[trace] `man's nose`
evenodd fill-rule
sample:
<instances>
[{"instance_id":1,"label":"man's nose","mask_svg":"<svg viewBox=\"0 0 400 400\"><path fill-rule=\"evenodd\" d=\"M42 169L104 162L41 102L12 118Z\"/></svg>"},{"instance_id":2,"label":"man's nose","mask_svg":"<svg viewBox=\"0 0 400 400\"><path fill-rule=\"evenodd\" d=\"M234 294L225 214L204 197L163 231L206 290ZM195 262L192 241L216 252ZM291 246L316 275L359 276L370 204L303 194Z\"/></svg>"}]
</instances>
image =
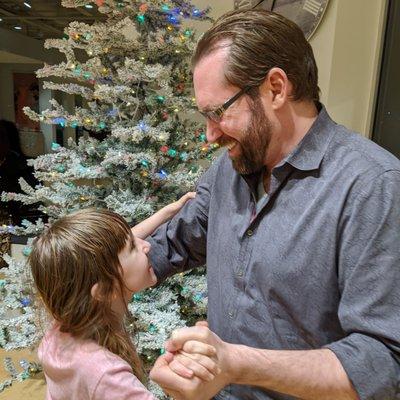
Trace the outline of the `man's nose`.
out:
<instances>
[{"instance_id":1,"label":"man's nose","mask_svg":"<svg viewBox=\"0 0 400 400\"><path fill-rule=\"evenodd\" d=\"M219 123L216 122L209 119L207 119L206 128L206 134L207 140L209 143L213 143L217 141L223 134L222 130L220 128Z\"/></svg>"}]
</instances>

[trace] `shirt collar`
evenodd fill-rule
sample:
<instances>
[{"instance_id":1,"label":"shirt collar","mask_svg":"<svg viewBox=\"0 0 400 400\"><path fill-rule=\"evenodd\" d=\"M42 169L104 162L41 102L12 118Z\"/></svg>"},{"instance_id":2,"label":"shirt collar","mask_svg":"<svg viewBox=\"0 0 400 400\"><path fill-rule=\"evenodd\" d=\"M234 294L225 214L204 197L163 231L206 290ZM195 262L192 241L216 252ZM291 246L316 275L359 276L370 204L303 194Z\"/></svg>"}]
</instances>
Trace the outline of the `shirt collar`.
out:
<instances>
[{"instance_id":1,"label":"shirt collar","mask_svg":"<svg viewBox=\"0 0 400 400\"><path fill-rule=\"evenodd\" d=\"M327 149L334 131L333 126L337 124L330 118L325 108L322 104L318 103L317 106L320 110L316 119L307 133L293 151L282 160L277 167L283 166L286 162L297 169L306 171L318 169L326 152Z\"/></svg>"},{"instance_id":2,"label":"shirt collar","mask_svg":"<svg viewBox=\"0 0 400 400\"><path fill-rule=\"evenodd\" d=\"M285 164L289 164L298 170L309 171L314 170L319 168L328 146L334 131L333 126L337 124L331 119L327 112L325 107L321 103L317 103L319 114L309 130L294 150L281 161L275 168L283 167ZM260 171L246 175L241 175L255 194L258 182L263 175L264 169Z\"/></svg>"}]
</instances>

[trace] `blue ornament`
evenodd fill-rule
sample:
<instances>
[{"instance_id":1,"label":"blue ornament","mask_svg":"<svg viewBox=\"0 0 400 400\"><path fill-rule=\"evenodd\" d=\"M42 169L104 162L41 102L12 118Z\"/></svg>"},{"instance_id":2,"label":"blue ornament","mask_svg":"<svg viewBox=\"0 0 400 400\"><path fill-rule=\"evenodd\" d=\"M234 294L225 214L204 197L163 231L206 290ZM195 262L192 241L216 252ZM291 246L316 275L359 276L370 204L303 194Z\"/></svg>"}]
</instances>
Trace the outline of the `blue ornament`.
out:
<instances>
[{"instance_id":1,"label":"blue ornament","mask_svg":"<svg viewBox=\"0 0 400 400\"><path fill-rule=\"evenodd\" d=\"M184 287L183 289L182 287L181 294L184 295L188 293L188 288Z\"/></svg>"},{"instance_id":2,"label":"blue ornament","mask_svg":"<svg viewBox=\"0 0 400 400\"><path fill-rule=\"evenodd\" d=\"M31 247L24 247L22 251L23 255L27 257L31 254L32 250Z\"/></svg>"},{"instance_id":3,"label":"blue ornament","mask_svg":"<svg viewBox=\"0 0 400 400\"><path fill-rule=\"evenodd\" d=\"M149 165L149 164L147 160L142 160L141 163L141 165L147 168Z\"/></svg>"},{"instance_id":4,"label":"blue ornament","mask_svg":"<svg viewBox=\"0 0 400 400\"><path fill-rule=\"evenodd\" d=\"M78 171L83 174L84 173L87 171L87 168L83 166L79 166Z\"/></svg>"},{"instance_id":5,"label":"blue ornament","mask_svg":"<svg viewBox=\"0 0 400 400\"><path fill-rule=\"evenodd\" d=\"M196 9L193 9L192 15L195 17L197 17L201 15L201 14L200 10L195 8Z\"/></svg>"},{"instance_id":6,"label":"blue ornament","mask_svg":"<svg viewBox=\"0 0 400 400\"><path fill-rule=\"evenodd\" d=\"M163 5L162 7L162 11L167 12L169 11L169 6L167 5Z\"/></svg>"},{"instance_id":7,"label":"blue ornament","mask_svg":"<svg viewBox=\"0 0 400 400\"><path fill-rule=\"evenodd\" d=\"M61 127L65 127L65 123L66 121L65 119L61 117L58 117L52 120L54 121L51 121L55 124L59 124Z\"/></svg>"},{"instance_id":8,"label":"blue ornament","mask_svg":"<svg viewBox=\"0 0 400 400\"><path fill-rule=\"evenodd\" d=\"M58 148L59 150L61 146L57 143L55 142L53 142L51 146L51 149L54 151L58 150Z\"/></svg>"},{"instance_id":9,"label":"blue ornament","mask_svg":"<svg viewBox=\"0 0 400 400\"><path fill-rule=\"evenodd\" d=\"M3 289L4 288L6 284L6 280L2 279L0 281L0 289Z\"/></svg>"},{"instance_id":10,"label":"blue ornament","mask_svg":"<svg viewBox=\"0 0 400 400\"><path fill-rule=\"evenodd\" d=\"M112 109L110 110L109 110L107 114L108 114L108 116L114 117L118 115L118 110L116 109Z\"/></svg>"},{"instance_id":11,"label":"blue ornament","mask_svg":"<svg viewBox=\"0 0 400 400\"><path fill-rule=\"evenodd\" d=\"M194 300L197 302L201 301L203 297L202 294L197 294L194 296Z\"/></svg>"},{"instance_id":12,"label":"blue ornament","mask_svg":"<svg viewBox=\"0 0 400 400\"><path fill-rule=\"evenodd\" d=\"M65 166L63 165L59 165L56 167L56 171L62 173L66 172L65 171Z\"/></svg>"},{"instance_id":13,"label":"blue ornament","mask_svg":"<svg viewBox=\"0 0 400 400\"><path fill-rule=\"evenodd\" d=\"M138 125L138 128L143 132L147 132L148 130L148 126L144 121L140 121Z\"/></svg>"},{"instance_id":14,"label":"blue ornament","mask_svg":"<svg viewBox=\"0 0 400 400\"><path fill-rule=\"evenodd\" d=\"M142 299L142 295L141 295L137 293L136 293L132 296L132 300L136 301L140 301Z\"/></svg>"},{"instance_id":15,"label":"blue ornament","mask_svg":"<svg viewBox=\"0 0 400 400\"><path fill-rule=\"evenodd\" d=\"M72 123L71 126L71 127L75 129L76 128L78 127L78 123L76 121Z\"/></svg>"},{"instance_id":16,"label":"blue ornament","mask_svg":"<svg viewBox=\"0 0 400 400\"><path fill-rule=\"evenodd\" d=\"M75 76L80 76L82 72L82 71L81 67L76 67L78 68L75 68L73 73L74 73Z\"/></svg>"},{"instance_id":17,"label":"blue ornament","mask_svg":"<svg viewBox=\"0 0 400 400\"><path fill-rule=\"evenodd\" d=\"M104 122L100 122L99 127L101 129L105 129L106 127L106 123Z\"/></svg>"},{"instance_id":18,"label":"blue ornament","mask_svg":"<svg viewBox=\"0 0 400 400\"><path fill-rule=\"evenodd\" d=\"M187 161L189 156L187 152L182 152L180 155L181 160L183 161Z\"/></svg>"},{"instance_id":19,"label":"blue ornament","mask_svg":"<svg viewBox=\"0 0 400 400\"><path fill-rule=\"evenodd\" d=\"M155 174L158 179L163 180L167 179L168 174L167 173L165 170L160 170L159 172Z\"/></svg>"},{"instance_id":20,"label":"blue ornament","mask_svg":"<svg viewBox=\"0 0 400 400\"><path fill-rule=\"evenodd\" d=\"M28 298L24 298L20 300L21 304L25 307L29 306L31 304L31 300Z\"/></svg>"},{"instance_id":21,"label":"blue ornament","mask_svg":"<svg viewBox=\"0 0 400 400\"><path fill-rule=\"evenodd\" d=\"M149 332L153 334L154 333L158 330L157 329L155 325L151 324L149 326Z\"/></svg>"},{"instance_id":22,"label":"blue ornament","mask_svg":"<svg viewBox=\"0 0 400 400\"><path fill-rule=\"evenodd\" d=\"M175 16L170 14L167 19L169 23L171 23L175 25L179 23L179 19Z\"/></svg>"},{"instance_id":23,"label":"blue ornament","mask_svg":"<svg viewBox=\"0 0 400 400\"><path fill-rule=\"evenodd\" d=\"M203 132L203 134L201 134L199 138L201 142L206 142L206 136Z\"/></svg>"}]
</instances>

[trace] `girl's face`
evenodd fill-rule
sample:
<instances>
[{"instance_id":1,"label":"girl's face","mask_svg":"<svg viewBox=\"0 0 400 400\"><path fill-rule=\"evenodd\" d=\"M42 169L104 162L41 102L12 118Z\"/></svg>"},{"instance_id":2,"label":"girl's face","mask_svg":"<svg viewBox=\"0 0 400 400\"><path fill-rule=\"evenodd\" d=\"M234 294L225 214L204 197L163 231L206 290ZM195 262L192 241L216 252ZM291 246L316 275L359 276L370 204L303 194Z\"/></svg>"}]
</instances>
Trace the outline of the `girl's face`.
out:
<instances>
[{"instance_id":1,"label":"girl's face","mask_svg":"<svg viewBox=\"0 0 400 400\"><path fill-rule=\"evenodd\" d=\"M149 243L137 237L134 236L133 243L129 237L123 250L118 255L119 261L121 265L123 273L123 278L126 288L126 300L129 301L133 293L135 293L154 285L157 283L157 278L152 267L150 265L147 255L151 247Z\"/></svg>"}]
</instances>

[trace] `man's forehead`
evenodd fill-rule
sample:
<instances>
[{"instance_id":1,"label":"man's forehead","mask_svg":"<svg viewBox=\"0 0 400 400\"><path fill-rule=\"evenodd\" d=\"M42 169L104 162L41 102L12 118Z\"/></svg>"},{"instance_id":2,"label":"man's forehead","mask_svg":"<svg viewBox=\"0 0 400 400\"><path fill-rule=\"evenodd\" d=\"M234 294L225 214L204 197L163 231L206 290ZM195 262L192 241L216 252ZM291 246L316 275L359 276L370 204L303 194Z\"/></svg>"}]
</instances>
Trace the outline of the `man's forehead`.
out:
<instances>
[{"instance_id":1,"label":"man's forehead","mask_svg":"<svg viewBox=\"0 0 400 400\"><path fill-rule=\"evenodd\" d=\"M197 104L200 109L206 109L211 108L215 105L220 105L221 101L227 96L223 93L228 91L228 87L230 86L225 79L224 70L226 59L226 49L219 49L207 55L198 62L193 72L193 78L194 90Z\"/></svg>"}]
</instances>

